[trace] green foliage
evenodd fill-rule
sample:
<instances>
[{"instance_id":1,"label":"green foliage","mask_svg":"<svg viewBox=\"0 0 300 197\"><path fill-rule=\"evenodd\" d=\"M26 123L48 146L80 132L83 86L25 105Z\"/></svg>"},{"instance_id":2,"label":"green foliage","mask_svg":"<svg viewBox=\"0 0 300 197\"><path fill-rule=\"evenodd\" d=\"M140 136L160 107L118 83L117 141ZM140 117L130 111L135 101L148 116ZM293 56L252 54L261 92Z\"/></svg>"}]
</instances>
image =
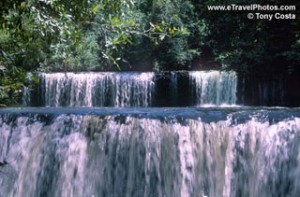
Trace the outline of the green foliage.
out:
<instances>
[{"instance_id":1,"label":"green foliage","mask_svg":"<svg viewBox=\"0 0 300 197\"><path fill-rule=\"evenodd\" d=\"M140 62L150 60L153 68L155 61L159 64L160 69L168 69L169 65L183 69L190 64L193 58L200 53L199 47L190 36L198 31L193 30L199 26L197 17L193 11L194 7L192 1L178 0L174 1L164 0L150 2L146 0L119 0L115 1L97 0L86 1L78 0L70 2L65 0L33 0L12 2L4 1L5 8L1 7L5 11L1 19L2 28L0 32L2 36L0 41L2 54L8 54L1 56L1 62L7 66L19 65L26 70L34 70L38 69L42 71L61 70L94 70L127 69L135 63L137 58L141 58ZM157 55L164 51L167 55Z\"/></svg>"},{"instance_id":2,"label":"green foliage","mask_svg":"<svg viewBox=\"0 0 300 197\"><path fill-rule=\"evenodd\" d=\"M132 35L134 45L127 46L124 56L129 62L135 66L134 69L150 69L161 70L184 69L188 69L194 57L199 55L200 51L196 44L194 45L195 41L199 43L199 39L193 40L189 39L193 36L196 22L196 17L192 18L194 6L190 1L179 0L173 1L166 0L162 1L143 1L138 1L135 8L141 12L139 21L140 27L143 34ZM146 64L150 64L145 68L143 68Z\"/></svg>"},{"instance_id":3,"label":"green foliage","mask_svg":"<svg viewBox=\"0 0 300 197\"><path fill-rule=\"evenodd\" d=\"M242 74L267 75L288 74L299 73L299 66L300 61L299 56L299 44L297 44L297 40L299 40L299 20L279 20L274 19L270 21L266 20L248 20L246 12L240 12L208 11L206 8L207 5L224 5L224 0L206 0L197 8L202 11L201 16L205 21L207 25L209 34L205 38L207 47L211 50L216 58L216 60L226 65L231 65L227 68L236 70ZM226 4L244 4L259 3L264 6L265 2L261 0L257 1L241 1L231 0L226 2ZM288 3L282 0L275 0L271 2L276 5L296 4L292 2Z\"/></svg>"},{"instance_id":4,"label":"green foliage","mask_svg":"<svg viewBox=\"0 0 300 197\"><path fill-rule=\"evenodd\" d=\"M102 70L115 69L124 70L132 68L136 69L140 69L136 62L151 62L149 69L153 68L156 61L160 65L158 69L169 69L168 67L171 63L175 68L180 67L183 69L190 64L193 58L199 54L199 49L190 47L190 31L196 26L190 22L189 16L193 10L193 5L188 1L179 0L174 2L168 1L153 1L150 6L149 1L110 1L92 1L91 9L94 16L92 20L87 22L83 37L78 44L75 50L76 55L72 57L70 62L79 64L79 69L92 70ZM166 55L157 55L161 51L165 51ZM145 5L149 4L150 8Z\"/></svg>"},{"instance_id":5,"label":"green foliage","mask_svg":"<svg viewBox=\"0 0 300 197\"><path fill-rule=\"evenodd\" d=\"M22 90L27 79L26 78L26 73L22 70L16 67L13 67L9 70L3 67L0 67L1 68L0 75L0 104L13 105L14 105L21 102L20 101L22 97Z\"/></svg>"}]
</instances>

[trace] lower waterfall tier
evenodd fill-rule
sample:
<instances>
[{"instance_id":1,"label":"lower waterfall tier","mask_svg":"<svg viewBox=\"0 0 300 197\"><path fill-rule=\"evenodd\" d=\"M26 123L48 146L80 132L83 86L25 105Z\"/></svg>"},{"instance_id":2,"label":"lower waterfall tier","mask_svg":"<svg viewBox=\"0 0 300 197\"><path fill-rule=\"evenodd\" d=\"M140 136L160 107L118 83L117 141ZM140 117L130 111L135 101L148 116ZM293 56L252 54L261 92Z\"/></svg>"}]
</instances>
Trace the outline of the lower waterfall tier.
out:
<instances>
[{"instance_id":1,"label":"lower waterfall tier","mask_svg":"<svg viewBox=\"0 0 300 197\"><path fill-rule=\"evenodd\" d=\"M70 196L79 197L106 196L131 197L150 196L185 197L190 196L201 197L205 196L214 197L218 196L229 197L239 196L248 197L287 196L294 197L299 196L300 189L300 110L284 108L226 108L222 109L212 108L151 108L147 109L133 108L129 109L103 108L29 108L25 109L10 109L0 110L0 196L30 197L35 196Z\"/></svg>"}]
</instances>

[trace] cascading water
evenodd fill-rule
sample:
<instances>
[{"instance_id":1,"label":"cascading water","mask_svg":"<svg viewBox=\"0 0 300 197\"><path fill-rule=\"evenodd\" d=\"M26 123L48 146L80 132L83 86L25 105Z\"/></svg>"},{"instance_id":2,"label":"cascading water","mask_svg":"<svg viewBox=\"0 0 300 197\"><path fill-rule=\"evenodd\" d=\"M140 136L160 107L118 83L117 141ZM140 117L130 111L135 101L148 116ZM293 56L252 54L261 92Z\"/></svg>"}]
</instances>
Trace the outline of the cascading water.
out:
<instances>
[{"instance_id":1,"label":"cascading water","mask_svg":"<svg viewBox=\"0 0 300 197\"><path fill-rule=\"evenodd\" d=\"M45 99L45 106L86 106L90 107L95 106L111 106L120 107L141 106L145 107L151 105L152 98L151 97L154 85L153 78L154 74L150 72L148 73L77 73L79 74L71 73L45 73L41 74L43 84Z\"/></svg>"},{"instance_id":2,"label":"cascading water","mask_svg":"<svg viewBox=\"0 0 300 197\"><path fill-rule=\"evenodd\" d=\"M218 105L223 104L236 104L237 82L237 77L235 72L228 72L212 71L206 72L208 71L198 71L190 73L190 77L191 83L194 88L194 93L197 105L206 104L214 104Z\"/></svg>"},{"instance_id":3,"label":"cascading water","mask_svg":"<svg viewBox=\"0 0 300 197\"><path fill-rule=\"evenodd\" d=\"M29 106L31 102L30 87L24 86L22 100L22 105L25 106ZM32 83L32 73L27 73L27 76L26 77L28 82L31 83Z\"/></svg>"},{"instance_id":4,"label":"cascading water","mask_svg":"<svg viewBox=\"0 0 300 197\"><path fill-rule=\"evenodd\" d=\"M171 91L170 92L171 97L170 101L171 99L171 104L174 106L176 106L176 101L179 96L179 92L178 88L180 81L179 83L178 73L174 72L172 72L170 78L170 85L169 87Z\"/></svg>"},{"instance_id":5,"label":"cascading water","mask_svg":"<svg viewBox=\"0 0 300 197\"><path fill-rule=\"evenodd\" d=\"M213 71L197 71L192 72L140 73L135 72L113 73L43 73L39 75L41 83L35 95L30 95L30 91L25 91L23 99L27 104L41 96L45 107L33 108L14 108L0 109L0 197L38 197L42 196L61 197L69 196L76 197L141 197L220 197L259 197L298 197L300 192L300 108L255 108L235 106L237 90L237 76L235 72ZM216 107L223 104L232 105L224 108ZM184 106L184 108L171 108L165 106ZM200 106L209 105L209 108Z\"/></svg>"},{"instance_id":6,"label":"cascading water","mask_svg":"<svg viewBox=\"0 0 300 197\"><path fill-rule=\"evenodd\" d=\"M216 109L179 108L129 109L73 109L52 109L43 109L11 110L2 111L0 115L0 196L30 197L35 196L125 196L138 197L142 196L199 197L208 196L215 197L219 196L228 197L239 196L260 197L298 196L300 191L300 110L276 109L267 109L263 110L251 109Z\"/></svg>"},{"instance_id":7,"label":"cascading water","mask_svg":"<svg viewBox=\"0 0 300 197\"><path fill-rule=\"evenodd\" d=\"M207 104L217 105L226 104L236 104L237 77L235 72L207 71L195 71L193 72L172 72L166 74L156 73L149 72L145 73L134 73L130 72L116 73L103 72L101 73L42 73L40 75L44 98L44 105L53 107L64 106L78 106L87 107L102 106L125 107L178 106L191 106ZM155 86L164 86L168 88L164 90L158 90ZM161 105L153 103L159 103L163 98L168 100ZM157 84L158 78L162 78L161 84ZM189 82L185 86L181 86L185 81Z\"/></svg>"}]
</instances>

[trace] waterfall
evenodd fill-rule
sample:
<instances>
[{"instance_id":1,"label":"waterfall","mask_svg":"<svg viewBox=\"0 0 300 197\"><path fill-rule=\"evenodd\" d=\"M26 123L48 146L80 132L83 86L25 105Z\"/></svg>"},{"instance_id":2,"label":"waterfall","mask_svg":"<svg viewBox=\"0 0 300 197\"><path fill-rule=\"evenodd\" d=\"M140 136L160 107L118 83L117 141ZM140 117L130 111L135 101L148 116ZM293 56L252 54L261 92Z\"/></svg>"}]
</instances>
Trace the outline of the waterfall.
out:
<instances>
[{"instance_id":1,"label":"waterfall","mask_svg":"<svg viewBox=\"0 0 300 197\"><path fill-rule=\"evenodd\" d=\"M37 101L43 100L43 106L54 107L60 107L64 106L69 107L93 107L98 106L127 107L150 107L157 106L161 107L170 106L196 106L208 104L215 105L219 105L226 104L231 105L236 103L237 83L237 77L235 72L231 71L227 72L223 71L192 71L188 72L168 72L162 73L144 72L130 72L114 73L110 72L88 73L40 73L42 96L40 91L37 96L28 95L28 91L24 91L24 101L27 98L42 98ZM32 105L37 107L37 104Z\"/></svg>"},{"instance_id":2,"label":"waterfall","mask_svg":"<svg viewBox=\"0 0 300 197\"><path fill-rule=\"evenodd\" d=\"M111 106L120 107L141 106L145 107L151 105L153 88L154 86L153 78L154 74L150 72L148 73L75 73L42 73L41 76L43 82L45 98L45 106L85 106L89 107L96 106Z\"/></svg>"},{"instance_id":3,"label":"waterfall","mask_svg":"<svg viewBox=\"0 0 300 197\"><path fill-rule=\"evenodd\" d=\"M0 196L27 197L49 196L54 197L70 196L75 197L118 196L123 197L214 197L218 196L227 197L245 196L250 197L279 197L283 196L296 197L300 192L300 108L274 108L236 106L237 76L235 72L215 71L195 71L191 72L169 72L155 73L151 72L93 73L41 73L39 87L34 91L25 88L23 100L27 103L35 100L42 103L44 107L33 107L0 109ZM257 94L263 95L266 100L269 95L277 95L274 91L259 86Z\"/></svg>"},{"instance_id":4,"label":"waterfall","mask_svg":"<svg viewBox=\"0 0 300 197\"><path fill-rule=\"evenodd\" d=\"M174 72L171 72L170 81L170 87L169 87L171 91L170 92L171 101L170 101L172 105L172 106L176 106L177 102L176 102L178 99L179 92L178 87L180 82L179 81L178 73Z\"/></svg>"},{"instance_id":5,"label":"waterfall","mask_svg":"<svg viewBox=\"0 0 300 197\"><path fill-rule=\"evenodd\" d=\"M236 102L237 76L235 72L229 71L231 72L212 71L206 72L208 71L197 71L190 73L190 79L191 83L194 88L194 94L197 105L210 104L214 104L218 105L223 104L235 104Z\"/></svg>"},{"instance_id":6,"label":"waterfall","mask_svg":"<svg viewBox=\"0 0 300 197\"><path fill-rule=\"evenodd\" d=\"M187 197L220 196L227 197L236 196L263 197L298 196L300 191L300 114L298 109L268 109L260 110L247 108L242 110L177 108L131 109L90 109L72 108L64 109L42 108L41 109L13 110L0 111L0 196L28 197L35 196L50 196L54 197L65 196L129 196L133 197L148 196Z\"/></svg>"},{"instance_id":7,"label":"waterfall","mask_svg":"<svg viewBox=\"0 0 300 197\"><path fill-rule=\"evenodd\" d=\"M30 85L28 86L24 86L23 89L22 104L24 106L29 106L31 102L31 89ZM29 84L32 83L32 73L27 73L27 74L26 78Z\"/></svg>"}]
</instances>

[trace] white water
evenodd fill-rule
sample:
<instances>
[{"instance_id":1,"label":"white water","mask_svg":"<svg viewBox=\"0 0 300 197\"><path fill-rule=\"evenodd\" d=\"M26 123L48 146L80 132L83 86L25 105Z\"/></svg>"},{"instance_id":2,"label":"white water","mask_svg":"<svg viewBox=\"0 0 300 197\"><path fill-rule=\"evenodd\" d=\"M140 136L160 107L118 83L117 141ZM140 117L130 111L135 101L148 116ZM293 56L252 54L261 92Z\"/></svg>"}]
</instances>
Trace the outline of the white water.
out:
<instances>
[{"instance_id":1,"label":"white water","mask_svg":"<svg viewBox=\"0 0 300 197\"><path fill-rule=\"evenodd\" d=\"M138 197L142 196L193 197L206 196L213 197L220 196L227 197L242 196L257 197L298 196L300 191L300 118L285 119L272 123L257 120L254 116L243 123L236 123L229 113L226 120L204 122L200 120L188 119L178 121L169 116L162 120L154 118L139 118L128 116L59 115L55 117L38 115L32 116L19 115L15 118L9 118L2 115L0 119L0 162L8 163L0 167L0 196L30 197L35 196L127 196Z\"/></svg>"},{"instance_id":2,"label":"white water","mask_svg":"<svg viewBox=\"0 0 300 197\"><path fill-rule=\"evenodd\" d=\"M224 104L236 104L237 82L237 76L235 72L230 72L212 71L206 72L208 71L196 71L190 73L190 80L192 85L195 89L194 95L196 100L196 105L211 104L217 105Z\"/></svg>"},{"instance_id":3,"label":"white water","mask_svg":"<svg viewBox=\"0 0 300 197\"><path fill-rule=\"evenodd\" d=\"M237 81L237 77L235 72L208 71L193 71L186 74L183 72L174 72L164 75L161 85L169 88L162 90L156 89L157 82L156 77L162 75L161 73L146 72L142 73L131 72L115 73L104 72L100 73L44 73L40 74L42 83L41 85L43 90L44 106L58 107L59 106L76 106L87 107L102 106L125 107L147 107L156 106L154 101L166 100L163 106L178 106L179 102L183 105L187 106L212 105L232 105L236 103ZM186 86L182 87L183 80L190 82ZM31 95L25 95L25 100ZM42 97L42 95L36 95L36 97ZM28 93L28 91L23 92Z\"/></svg>"},{"instance_id":4,"label":"white water","mask_svg":"<svg viewBox=\"0 0 300 197\"><path fill-rule=\"evenodd\" d=\"M84 106L88 107L97 106L110 106L121 107L140 106L145 107L150 105L152 100L152 94L154 86L153 78L154 74L152 73L77 73L79 74L71 73L43 73L41 76L44 82L45 102L45 106Z\"/></svg>"},{"instance_id":5,"label":"white water","mask_svg":"<svg viewBox=\"0 0 300 197\"><path fill-rule=\"evenodd\" d=\"M236 103L236 94L237 78L234 72L208 71L188 72L187 85L181 86L181 81L184 77L179 73L171 73L169 83L163 87L170 87L168 99L174 97L172 105L176 105L180 96L193 96L193 104L204 106L206 108L72 108L86 106L144 107L151 106L155 96L168 95L155 92L156 75L152 73L63 73L41 74L46 106L71 106L71 108L48 108L0 110L0 197L48 197L96 197L100 196L119 197L205 197L258 197L298 197L300 192L300 118L299 109L274 109L228 108ZM184 95L180 92L185 88L189 89Z\"/></svg>"},{"instance_id":6,"label":"white water","mask_svg":"<svg viewBox=\"0 0 300 197\"><path fill-rule=\"evenodd\" d=\"M31 90L30 88L32 87L24 86L23 85L23 89L22 104L24 106L29 106L31 102L31 96L30 94ZM32 83L32 73L27 73L27 74L26 78L29 83Z\"/></svg>"}]
</instances>

